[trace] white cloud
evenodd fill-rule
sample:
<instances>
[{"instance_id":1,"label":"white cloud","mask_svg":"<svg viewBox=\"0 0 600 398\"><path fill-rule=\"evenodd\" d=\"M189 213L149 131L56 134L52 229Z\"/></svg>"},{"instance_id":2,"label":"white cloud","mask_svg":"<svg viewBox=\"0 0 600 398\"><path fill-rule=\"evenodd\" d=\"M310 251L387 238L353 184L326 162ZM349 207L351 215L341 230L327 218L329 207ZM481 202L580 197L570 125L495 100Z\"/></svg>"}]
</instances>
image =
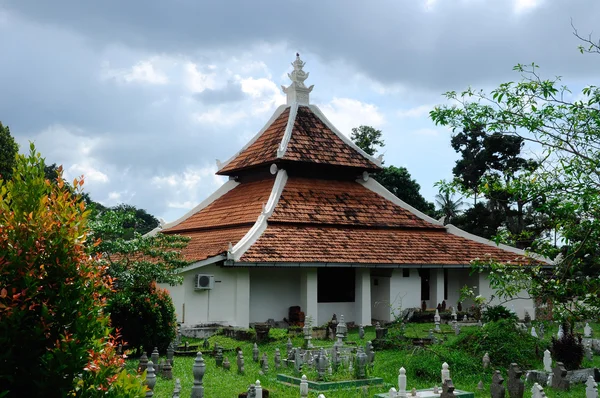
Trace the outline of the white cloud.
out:
<instances>
[{"instance_id":1,"label":"white cloud","mask_svg":"<svg viewBox=\"0 0 600 398\"><path fill-rule=\"evenodd\" d=\"M194 120L202 124L212 125L227 126L231 126L237 124L247 116L246 112L242 110L234 111L225 111L223 107L216 107L204 112L198 112L193 114Z\"/></svg>"},{"instance_id":2,"label":"white cloud","mask_svg":"<svg viewBox=\"0 0 600 398\"><path fill-rule=\"evenodd\" d=\"M428 104L424 104L413 108L399 110L396 115L401 118L415 118L422 117L428 115L430 111L434 108L435 105Z\"/></svg>"},{"instance_id":3,"label":"white cloud","mask_svg":"<svg viewBox=\"0 0 600 398\"><path fill-rule=\"evenodd\" d=\"M240 81L243 92L250 96L253 101L251 111L255 115L259 115L272 110L276 106L285 103L286 98L282 93L281 88L276 85L272 80L265 78L260 78L256 79L251 77L250 78L242 79Z\"/></svg>"},{"instance_id":4,"label":"white cloud","mask_svg":"<svg viewBox=\"0 0 600 398\"><path fill-rule=\"evenodd\" d=\"M325 115L343 134L350 135L353 128L362 125L366 125L376 127L381 127L385 122L384 116L375 105L362 102L354 99L346 98L335 98L327 104L318 106L323 110Z\"/></svg>"},{"instance_id":5,"label":"white cloud","mask_svg":"<svg viewBox=\"0 0 600 398\"><path fill-rule=\"evenodd\" d=\"M542 2L542 0L514 0L514 9L516 13L521 13L530 11L539 6Z\"/></svg>"},{"instance_id":6,"label":"white cloud","mask_svg":"<svg viewBox=\"0 0 600 398\"><path fill-rule=\"evenodd\" d=\"M106 183L110 181L108 175L98 170L92 166L88 164L81 164L75 163L70 166L64 173L71 179L83 175L87 182L96 183Z\"/></svg>"},{"instance_id":7,"label":"white cloud","mask_svg":"<svg viewBox=\"0 0 600 398\"><path fill-rule=\"evenodd\" d=\"M121 69L117 68L111 68L109 62L105 62L102 67L101 77L104 79L113 79L121 82L130 83L143 83L155 85L164 85L169 83L169 79L165 73L156 65L158 62L158 57L154 57L153 59L141 60L129 68L125 68Z\"/></svg>"},{"instance_id":8,"label":"white cloud","mask_svg":"<svg viewBox=\"0 0 600 398\"><path fill-rule=\"evenodd\" d=\"M185 84L188 89L193 92L201 92L207 89L215 89L216 85L216 72L208 73L202 73L198 68L198 64L191 62L187 62L184 67L185 71ZM211 68L212 64L207 68L214 71L217 68Z\"/></svg>"}]
</instances>

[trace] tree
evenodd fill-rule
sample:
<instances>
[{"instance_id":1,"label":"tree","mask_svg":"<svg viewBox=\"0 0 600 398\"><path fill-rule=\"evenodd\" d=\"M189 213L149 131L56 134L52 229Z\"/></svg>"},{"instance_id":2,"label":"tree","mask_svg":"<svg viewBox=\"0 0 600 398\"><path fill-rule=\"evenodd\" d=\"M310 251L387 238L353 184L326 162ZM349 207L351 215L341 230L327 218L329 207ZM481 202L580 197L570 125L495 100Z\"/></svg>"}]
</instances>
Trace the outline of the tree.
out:
<instances>
[{"instance_id":1,"label":"tree","mask_svg":"<svg viewBox=\"0 0 600 398\"><path fill-rule=\"evenodd\" d=\"M452 193L448 190L441 190L436 196L436 204L440 207L440 211L445 215L444 224L452 223L452 220L460 214L460 208L463 204L462 197L455 201Z\"/></svg>"},{"instance_id":2,"label":"tree","mask_svg":"<svg viewBox=\"0 0 600 398\"><path fill-rule=\"evenodd\" d=\"M78 396L95 397L144 396L144 389L139 378L129 376L122 368L124 361L115 351L114 341L109 336L108 320L104 314L104 296L110 289L110 280L103 276L103 269L90 257L86 247L88 232L86 220L89 214L83 202L68 189L59 170L55 185L44 177L44 161L31 144L30 156L17 155L11 180L0 181L0 343L0 391L21 396L38 396L41 392L50 397ZM75 179L73 185L79 193L84 181Z\"/></svg>"},{"instance_id":3,"label":"tree","mask_svg":"<svg viewBox=\"0 0 600 398\"><path fill-rule=\"evenodd\" d=\"M420 211L433 217L437 216L434 204L426 200L420 193L420 185L411 176L407 169L403 167L388 166L384 168L372 177L393 194L408 204ZM376 147L382 147L385 145L382 139L382 132L372 127L362 125L357 128L353 128L351 137L355 144L369 155L374 156L376 152Z\"/></svg>"},{"instance_id":4,"label":"tree","mask_svg":"<svg viewBox=\"0 0 600 398\"><path fill-rule=\"evenodd\" d=\"M552 258L560 251L561 255L552 269L542 269L538 267L514 267L498 264L480 264L479 269L494 270L489 279L500 295L512 295L524 287L535 297L553 300L555 313L559 319L571 321L597 315L600 310L600 257L595 256L600 235L600 118L600 88L588 85L577 95L572 96L568 88L560 83L560 78L541 79L538 65L516 65L515 70L521 74L521 81L504 83L490 93L468 89L461 93L449 92L445 96L455 104L438 107L430 113L434 123L449 126L455 130L474 124L486 126L488 132L516 137L540 145L544 151L537 168L523 173L518 180L519 188L542 201L535 204L536 210L546 216L550 224L566 244L557 248L551 241L541 238L535 239L530 246L534 251ZM590 40L582 51L599 52L600 46ZM567 98L578 98L571 101Z\"/></svg>"},{"instance_id":5,"label":"tree","mask_svg":"<svg viewBox=\"0 0 600 398\"><path fill-rule=\"evenodd\" d=\"M131 347L148 352L157 347L161 350L165 350L170 342L174 339L176 322L174 305L166 291L157 287L155 282L162 282L174 285L182 283L177 271L188 264L182 257L181 251L190 239L177 235L170 235L159 233L144 236L135 229L141 226L147 229L146 219L139 219L139 214L147 218L148 212L126 205L122 205L114 209L107 210L99 214L90 224L94 238L100 239L100 243L91 247L93 253L101 255L100 263L107 267L107 273L114 281L115 288L108 298L107 308L110 313L112 325L120 329L122 337Z\"/></svg>"},{"instance_id":6,"label":"tree","mask_svg":"<svg viewBox=\"0 0 600 398\"><path fill-rule=\"evenodd\" d=\"M385 145L383 140L381 139L382 135L382 131L369 126L362 125L357 128L352 128L351 138L355 144L368 154L372 156L377 152L377 147L382 147Z\"/></svg>"},{"instance_id":7,"label":"tree","mask_svg":"<svg viewBox=\"0 0 600 398\"><path fill-rule=\"evenodd\" d=\"M9 126L4 126L0 121L0 179L9 180L12 175L12 170L16 162L16 155L18 152L18 145L10 133Z\"/></svg>"}]
</instances>

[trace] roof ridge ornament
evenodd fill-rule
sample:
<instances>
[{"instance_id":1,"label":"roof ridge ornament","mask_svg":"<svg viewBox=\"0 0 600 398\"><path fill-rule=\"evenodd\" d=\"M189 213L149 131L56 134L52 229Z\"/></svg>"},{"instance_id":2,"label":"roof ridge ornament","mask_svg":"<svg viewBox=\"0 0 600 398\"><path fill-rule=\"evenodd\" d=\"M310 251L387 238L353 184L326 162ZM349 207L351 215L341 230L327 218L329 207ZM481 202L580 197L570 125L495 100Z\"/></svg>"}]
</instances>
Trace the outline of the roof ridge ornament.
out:
<instances>
[{"instance_id":1,"label":"roof ridge ornament","mask_svg":"<svg viewBox=\"0 0 600 398\"><path fill-rule=\"evenodd\" d=\"M314 84L307 88L304 82L308 77L309 73L304 71L303 68L306 63L300 59L299 53L296 53L296 60L291 64L294 68L292 72L287 74L292 82L289 87L281 86L283 91L287 94L287 105L297 104L300 105L309 105L309 93L313 90Z\"/></svg>"}]
</instances>

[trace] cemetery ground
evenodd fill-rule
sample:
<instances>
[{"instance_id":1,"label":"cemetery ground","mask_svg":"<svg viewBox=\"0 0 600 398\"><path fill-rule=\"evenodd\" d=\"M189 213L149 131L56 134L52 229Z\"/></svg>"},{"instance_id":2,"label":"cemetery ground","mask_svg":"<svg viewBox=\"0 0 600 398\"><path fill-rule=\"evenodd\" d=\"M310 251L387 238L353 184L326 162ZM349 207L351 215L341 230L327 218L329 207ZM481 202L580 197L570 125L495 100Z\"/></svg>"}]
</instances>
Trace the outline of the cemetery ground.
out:
<instances>
[{"instance_id":1,"label":"cemetery ground","mask_svg":"<svg viewBox=\"0 0 600 398\"><path fill-rule=\"evenodd\" d=\"M505 380L507 386L508 377L506 371L507 366L495 364L494 357L490 354L491 366L484 370L482 360L485 347L486 332L475 339L478 330L485 331L491 324L486 325L482 330L477 326L462 327L460 335L456 336L450 325L442 324L442 334L435 334L440 341L436 344L421 346L413 345L413 339L428 337L432 325L428 323L408 323L405 327L403 343L396 347L380 348L376 350L374 365L369 371L368 377L381 377L385 384L378 386L327 391L321 392L328 398L373 397L376 393L388 392L391 387L397 388L398 372L400 367L406 368L408 392L414 387L418 390L441 385L440 374L442 363L448 362L454 386L458 390L474 392L475 397L489 397L493 370L500 369ZM276 347L280 349L282 360L285 356L288 335L286 329L275 329L270 332L270 341L258 345L261 357L266 352L268 359L268 372L262 375L260 364L253 361L252 351L254 342L236 340L220 335L209 337L210 349L202 349L203 340L182 338L191 345L198 345L203 352L206 368L203 383L206 397L237 397L239 393L247 391L249 385L259 379L264 389L268 389L272 398L299 398L299 387L286 385L277 381L277 374L300 376L293 367L287 369L282 361L280 369L275 369L274 356ZM158 376L153 397L166 398L172 396L176 378L181 380L181 396L187 396L193 385L192 369L195 356L175 356L172 381ZM543 351L550 346L550 338L558 333L556 324L546 324L544 339L536 339L539 343L525 351L534 353L527 358L528 366L515 360L521 367L524 381L526 371L533 369L543 370ZM375 339L375 327L366 327L364 339L359 339L358 328L349 329L346 344L361 346ZM556 391L549 387L544 388L547 397L585 397L585 384L574 384L568 392ZM230 371L216 366L215 358L209 354L216 343L225 350L224 355L231 364ZM506 339L497 350L501 352L511 352L524 342ZM241 349L244 354L244 375L237 373L235 348ZM595 355L591 361L584 358L583 367L600 367L600 356ZM314 347L332 347L333 340L313 340ZM325 377L327 381L336 381L350 375L347 371ZM391 328L388 332L390 340L400 341L400 329ZM294 347L301 347L304 342L303 335L290 337ZM307 375L309 380L317 380L316 370L307 370L302 373ZM138 359L130 359L126 365L132 371L137 368ZM530 396L532 384L525 382L525 397ZM484 386L483 390L478 390L477 385L481 379ZM319 392L310 391L309 397L317 397ZM600 324L592 324L593 330L600 330ZM583 334L583 327L576 331ZM161 359L167 358L162 352ZM539 323L533 325L538 329Z\"/></svg>"}]
</instances>

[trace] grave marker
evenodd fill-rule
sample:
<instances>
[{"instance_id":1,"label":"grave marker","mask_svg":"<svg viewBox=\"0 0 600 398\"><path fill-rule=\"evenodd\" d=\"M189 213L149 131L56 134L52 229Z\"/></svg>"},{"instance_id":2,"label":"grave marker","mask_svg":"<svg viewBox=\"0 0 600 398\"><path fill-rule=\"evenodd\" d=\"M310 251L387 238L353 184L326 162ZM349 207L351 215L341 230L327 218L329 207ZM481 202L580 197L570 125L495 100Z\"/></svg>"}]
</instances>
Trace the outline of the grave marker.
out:
<instances>
[{"instance_id":1,"label":"grave marker","mask_svg":"<svg viewBox=\"0 0 600 398\"><path fill-rule=\"evenodd\" d=\"M440 325L441 318L439 314L439 310L437 308L434 317L435 330L439 332L440 330L441 332Z\"/></svg>"},{"instance_id":2,"label":"grave marker","mask_svg":"<svg viewBox=\"0 0 600 398\"><path fill-rule=\"evenodd\" d=\"M181 379L176 379L173 393L172 398L180 398L181 385L180 380Z\"/></svg>"},{"instance_id":3,"label":"grave marker","mask_svg":"<svg viewBox=\"0 0 600 398\"><path fill-rule=\"evenodd\" d=\"M544 363L544 371L547 372L552 372L552 360L550 351L546 349L544 352L543 365Z\"/></svg>"},{"instance_id":4,"label":"grave marker","mask_svg":"<svg viewBox=\"0 0 600 398\"><path fill-rule=\"evenodd\" d=\"M359 328L358 332L359 338L360 339L362 340L364 337L364 329L363 325L360 325Z\"/></svg>"},{"instance_id":5,"label":"grave marker","mask_svg":"<svg viewBox=\"0 0 600 398\"><path fill-rule=\"evenodd\" d=\"M146 378L145 383L149 389L146 393L146 397L153 397L153 390L155 386L156 382L156 376L154 370L153 362L150 360L147 364L146 374Z\"/></svg>"},{"instance_id":6,"label":"grave marker","mask_svg":"<svg viewBox=\"0 0 600 398\"><path fill-rule=\"evenodd\" d=\"M532 398L545 398L546 396L544 391L542 387L536 382L533 386L531 390L532 394Z\"/></svg>"},{"instance_id":7,"label":"grave marker","mask_svg":"<svg viewBox=\"0 0 600 398\"><path fill-rule=\"evenodd\" d=\"M243 353L240 349L240 351L238 351L237 360L238 373L243 374L244 374L244 362Z\"/></svg>"},{"instance_id":8,"label":"grave marker","mask_svg":"<svg viewBox=\"0 0 600 398\"><path fill-rule=\"evenodd\" d=\"M193 371L194 383L191 394L191 398L203 398L204 396L203 378L205 373L205 365L203 357L201 352L198 352L193 366Z\"/></svg>"},{"instance_id":9,"label":"grave marker","mask_svg":"<svg viewBox=\"0 0 600 398\"><path fill-rule=\"evenodd\" d=\"M281 359L280 352L279 348L276 348L275 351L274 361L275 365L275 369L278 370L280 367Z\"/></svg>"},{"instance_id":10,"label":"grave marker","mask_svg":"<svg viewBox=\"0 0 600 398\"><path fill-rule=\"evenodd\" d=\"M442 393L440 394L440 398L450 398L455 397L455 396L454 392L455 388L451 379L446 379L443 384L442 387Z\"/></svg>"},{"instance_id":11,"label":"grave marker","mask_svg":"<svg viewBox=\"0 0 600 398\"><path fill-rule=\"evenodd\" d=\"M488 353L486 352L483 357L482 360L482 364L484 369L487 369L489 367L490 363L490 358Z\"/></svg>"},{"instance_id":12,"label":"grave marker","mask_svg":"<svg viewBox=\"0 0 600 398\"><path fill-rule=\"evenodd\" d=\"M508 387L508 393L510 398L523 398L524 392L524 383L521 377L523 373L520 368L516 363L511 363L508 370L508 381L507 385Z\"/></svg>"},{"instance_id":13,"label":"grave marker","mask_svg":"<svg viewBox=\"0 0 600 398\"><path fill-rule=\"evenodd\" d=\"M442 382L442 384L445 380L450 379L450 373L449 366L445 361L442 366L441 374L441 378Z\"/></svg>"},{"instance_id":14,"label":"grave marker","mask_svg":"<svg viewBox=\"0 0 600 398\"><path fill-rule=\"evenodd\" d=\"M262 398L263 394L262 388L261 384L259 380L256 380L255 385L255 390L256 398Z\"/></svg>"},{"instance_id":15,"label":"grave marker","mask_svg":"<svg viewBox=\"0 0 600 398\"><path fill-rule=\"evenodd\" d=\"M506 390L503 385L504 379L501 374L499 370L496 370L493 375L492 379L492 383L490 387L491 398L505 398L506 394Z\"/></svg>"},{"instance_id":16,"label":"grave marker","mask_svg":"<svg viewBox=\"0 0 600 398\"><path fill-rule=\"evenodd\" d=\"M588 338L591 337L592 337L592 329L589 324L589 323L586 322L586 324L584 328L584 337Z\"/></svg>"},{"instance_id":17,"label":"grave marker","mask_svg":"<svg viewBox=\"0 0 600 398\"><path fill-rule=\"evenodd\" d=\"M225 357L223 364L223 368L226 370L230 370L231 365L229 361L228 357Z\"/></svg>"},{"instance_id":18,"label":"grave marker","mask_svg":"<svg viewBox=\"0 0 600 398\"><path fill-rule=\"evenodd\" d=\"M588 376L588 378L586 382L586 398L598 398L598 395L597 384L595 381L593 376Z\"/></svg>"},{"instance_id":19,"label":"grave marker","mask_svg":"<svg viewBox=\"0 0 600 398\"><path fill-rule=\"evenodd\" d=\"M302 375L301 381L300 384L300 397L303 398L307 398L308 396L308 383L306 375Z\"/></svg>"},{"instance_id":20,"label":"grave marker","mask_svg":"<svg viewBox=\"0 0 600 398\"><path fill-rule=\"evenodd\" d=\"M531 336L536 337L537 339L538 335L534 326L532 326L531 332Z\"/></svg>"},{"instance_id":21,"label":"grave marker","mask_svg":"<svg viewBox=\"0 0 600 398\"><path fill-rule=\"evenodd\" d=\"M259 350L256 343L254 343L252 353L254 362L258 362L259 360Z\"/></svg>"},{"instance_id":22,"label":"grave marker","mask_svg":"<svg viewBox=\"0 0 600 398\"><path fill-rule=\"evenodd\" d=\"M398 390L396 395L394 395L398 398L406 398L407 396L406 390L407 384L407 382L406 371L404 367L399 368L398 385Z\"/></svg>"},{"instance_id":23,"label":"grave marker","mask_svg":"<svg viewBox=\"0 0 600 398\"><path fill-rule=\"evenodd\" d=\"M564 391L568 391L570 388L570 381L566 379L567 371L562 362L557 362L555 366L552 370L552 388Z\"/></svg>"}]
</instances>

